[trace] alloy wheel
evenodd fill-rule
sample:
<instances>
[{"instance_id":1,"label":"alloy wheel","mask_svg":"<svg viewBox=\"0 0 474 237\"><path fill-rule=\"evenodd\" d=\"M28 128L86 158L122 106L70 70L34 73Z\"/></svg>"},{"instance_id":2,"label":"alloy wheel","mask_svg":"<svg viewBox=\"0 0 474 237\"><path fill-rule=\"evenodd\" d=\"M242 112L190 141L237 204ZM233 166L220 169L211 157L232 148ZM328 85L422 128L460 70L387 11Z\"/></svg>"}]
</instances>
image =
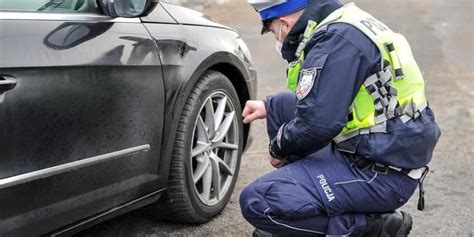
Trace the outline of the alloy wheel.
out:
<instances>
[{"instance_id":1,"label":"alloy wheel","mask_svg":"<svg viewBox=\"0 0 474 237\"><path fill-rule=\"evenodd\" d=\"M193 141L191 152L191 177L200 200L205 204L210 206L215 205L227 194L231 185L237 167L239 134L238 123L233 103L224 92L219 91L210 95L205 101L200 110L195 124L192 141Z\"/></svg>"}]
</instances>

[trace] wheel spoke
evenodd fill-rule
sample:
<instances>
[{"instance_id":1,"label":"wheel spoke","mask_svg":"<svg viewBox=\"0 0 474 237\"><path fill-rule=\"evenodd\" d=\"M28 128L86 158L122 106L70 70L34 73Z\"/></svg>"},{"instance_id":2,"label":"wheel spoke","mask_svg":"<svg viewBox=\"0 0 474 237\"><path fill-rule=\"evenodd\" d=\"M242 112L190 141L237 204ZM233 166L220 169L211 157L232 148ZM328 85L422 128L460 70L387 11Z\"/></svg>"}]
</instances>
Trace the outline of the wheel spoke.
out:
<instances>
[{"instance_id":1,"label":"wheel spoke","mask_svg":"<svg viewBox=\"0 0 474 237\"><path fill-rule=\"evenodd\" d=\"M209 201L211 196L211 189L213 178L213 171L211 165L212 164L209 164L206 169L202 178L202 180L203 190L202 195L205 200L205 201Z\"/></svg>"},{"instance_id":2,"label":"wheel spoke","mask_svg":"<svg viewBox=\"0 0 474 237\"><path fill-rule=\"evenodd\" d=\"M218 105L215 112L214 116L215 126L215 130L218 130L223 120L224 115L227 102L227 98L226 96L219 100L218 101Z\"/></svg>"},{"instance_id":3,"label":"wheel spoke","mask_svg":"<svg viewBox=\"0 0 474 237\"><path fill-rule=\"evenodd\" d=\"M221 148L227 150L236 150L238 149L238 145L237 144L233 144L222 142L217 142L212 145L212 148Z\"/></svg>"},{"instance_id":4,"label":"wheel spoke","mask_svg":"<svg viewBox=\"0 0 474 237\"><path fill-rule=\"evenodd\" d=\"M217 162L219 166L219 170L220 170L224 173L231 176L233 175L233 172L231 168L219 157L215 153L211 153L211 155L209 157L211 161L215 161Z\"/></svg>"},{"instance_id":5,"label":"wheel spoke","mask_svg":"<svg viewBox=\"0 0 474 237\"><path fill-rule=\"evenodd\" d=\"M198 141L197 140L196 145L192 150L191 153L191 157L194 157L199 155L206 151L209 147L210 146L206 143L200 142L202 141Z\"/></svg>"},{"instance_id":6,"label":"wheel spoke","mask_svg":"<svg viewBox=\"0 0 474 237\"><path fill-rule=\"evenodd\" d=\"M200 180L206 171L209 167L210 166L209 157L207 156L203 156L203 160L202 162L198 162L198 164L194 172L193 173L193 180L195 184Z\"/></svg>"},{"instance_id":7,"label":"wheel spoke","mask_svg":"<svg viewBox=\"0 0 474 237\"><path fill-rule=\"evenodd\" d=\"M205 123L208 128L208 136L212 138L214 135L216 130L215 126L214 115L215 112L214 111L212 100L212 98L209 98L206 103L205 106L205 110L206 116Z\"/></svg>"},{"instance_id":8,"label":"wheel spoke","mask_svg":"<svg viewBox=\"0 0 474 237\"><path fill-rule=\"evenodd\" d=\"M217 142L222 141L227 134L228 131L231 126L235 116L235 112L233 111L228 113L225 119L219 127L217 131L215 136L212 141L215 142Z\"/></svg>"},{"instance_id":9,"label":"wheel spoke","mask_svg":"<svg viewBox=\"0 0 474 237\"><path fill-rule=\"evenodd\" d=\"M220 168L218 160L220 160L218 157L216 160L215 156L211 157L210 156L210 161L212 169L212 181L213 191L217 200L220 200L220 195L221 189L220 184L221 186L221 181Z\"/></svg>"},{"instance_id":10,"label":"wheel spoke","mask_svg":"<svg viewBox=\"0 0 474 237\"><path fill-rule=\"evenodd\" d=\"M201 117L202 116L198 116L198 119L196 127L197 127L197 139L199 142L206 143L210 140L209 139L205 126L204 122Z\"/></svg>"}]
</instances>

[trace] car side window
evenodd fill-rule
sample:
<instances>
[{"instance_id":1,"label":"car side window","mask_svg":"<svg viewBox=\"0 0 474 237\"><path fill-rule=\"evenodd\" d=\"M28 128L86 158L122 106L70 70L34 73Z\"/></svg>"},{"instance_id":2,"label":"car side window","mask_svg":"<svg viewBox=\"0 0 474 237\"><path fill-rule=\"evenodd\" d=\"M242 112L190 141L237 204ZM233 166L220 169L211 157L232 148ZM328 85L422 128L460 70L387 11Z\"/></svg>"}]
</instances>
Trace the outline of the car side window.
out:
<instances>
[{"instance_id":1,"label":"car side window","mask_svg":"<svg viewBox=\"0 0 474 237\"><path fill-rule=\"evenodd\" d=\"M33 12L56 13L101 13L101 11L96 1L97 0L0 0L0 11L16 11Z\"/></svg>"}]
</instances>

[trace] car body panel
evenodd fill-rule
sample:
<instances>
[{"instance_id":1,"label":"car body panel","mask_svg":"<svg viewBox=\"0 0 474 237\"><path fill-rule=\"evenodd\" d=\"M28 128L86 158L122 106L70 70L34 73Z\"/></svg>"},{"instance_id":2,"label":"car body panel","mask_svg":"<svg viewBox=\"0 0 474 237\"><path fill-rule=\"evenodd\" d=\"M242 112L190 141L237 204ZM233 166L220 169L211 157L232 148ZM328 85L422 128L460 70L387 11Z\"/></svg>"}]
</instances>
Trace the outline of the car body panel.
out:
<instances>
[{"instance_id":1,"label":"car body panel","mask_svg":"<svg viewBox=\"0 0 474 237\"><path fill-rule=\"evenodd\" d=\"M18 81L15 88L2 94L0 109L0 180L19 179L19 184L12 187L3 186L0 190L0 232L2 236L32 235L70 224L77 220L108 209L156 190L166 183L159 182L158 169L161 149L164 107L164 91L161 66L154 42L143 25L139 23L96 20L73 21L59 20L8 19L0 21L2 32L1 46L0 75L12 77ZM45 178L22 181L23 176L35 172L49 173L51 168L143 145L149 145L151 149L136 153L131 153L81 168L66 170ZM35 14L23 13L30 18Z\"/></svg>"},{"instance_id":2,"label":"car body panel","mask_svg":"<svg viewBox=\"0 0 474 237\"><path fill-rule=\"evenodd\" d=\"M179 6L165 3L161 3L162 7L180 24L189 25L194 25L212 27L222 28L230 30L234 30L233 29L225 25L219 23L212 18L200 12L194 10Z\"/></svg>"},{"instance_id":3,"label":"car body panel","mask_svg":"<svg viewBox=\"0 0 474 237\"><path fill-rule=\"evenodd\" d=\"M218 70L216 66L222 66L235 69L229 70L230 74L220 71L226 74L236 85L240 79L242 83L240 87L241 91L237 88L242 105L246 99L255 99L256 89L256 73L252 66L248 55L242 52L241 46L236 41L241 37L235 32L230 30L205 26L177 25L162 25L150 23L145 23L157 45L163 69L166 100L165 124L170 124L170 126L166 126L164 136L171 139L165 139L164 147L172 148L173 144L173 139L178 123L171 123L178 120L187 98L197 80L206 71L211 69ZM167 176L169 163L163 163L160 174ZM171 156L171 149L163 150L162 156L167 157ZM219 35L219 37L207 37L210 35ZM245 129L248 136L248 125Z\"/></svg>"},{"instance_id":4,"label":"car body panel","mask_svg":"<svg viewBox=\"0 0 474 237\"><path fill-rule=\"evenodd\" d=\"M167 10L163 7L163 3L158 3L155 7L152 12L151 12L147 15L140 18L143 23L147 23L145 22L152 23L173 24L175 24L179 23L174 19L172 15L169 14Z\"/></svg>"}]
</instances>

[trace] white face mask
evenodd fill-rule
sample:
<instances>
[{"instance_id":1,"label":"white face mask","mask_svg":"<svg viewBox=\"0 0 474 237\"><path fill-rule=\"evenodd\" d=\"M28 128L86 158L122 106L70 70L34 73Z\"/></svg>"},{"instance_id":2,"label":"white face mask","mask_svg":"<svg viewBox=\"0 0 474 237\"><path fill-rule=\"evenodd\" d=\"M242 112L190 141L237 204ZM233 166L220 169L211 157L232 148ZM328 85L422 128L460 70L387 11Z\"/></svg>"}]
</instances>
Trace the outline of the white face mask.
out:
<instances>
[{"instance_id":1,"label":"white face mask","mask_svg":"<svg viewBox=\"0 0 474 237\"><path fill-rule=\"evenodd\" d=\"M282 24L280 24L279 33L278 38L276 41L276 50L281 57L282 55L282 49L283 43L280 41L281 39L282 37ZM280 39L279 41L278 39L279 39Z\"/></svg>"}]
</instances>

